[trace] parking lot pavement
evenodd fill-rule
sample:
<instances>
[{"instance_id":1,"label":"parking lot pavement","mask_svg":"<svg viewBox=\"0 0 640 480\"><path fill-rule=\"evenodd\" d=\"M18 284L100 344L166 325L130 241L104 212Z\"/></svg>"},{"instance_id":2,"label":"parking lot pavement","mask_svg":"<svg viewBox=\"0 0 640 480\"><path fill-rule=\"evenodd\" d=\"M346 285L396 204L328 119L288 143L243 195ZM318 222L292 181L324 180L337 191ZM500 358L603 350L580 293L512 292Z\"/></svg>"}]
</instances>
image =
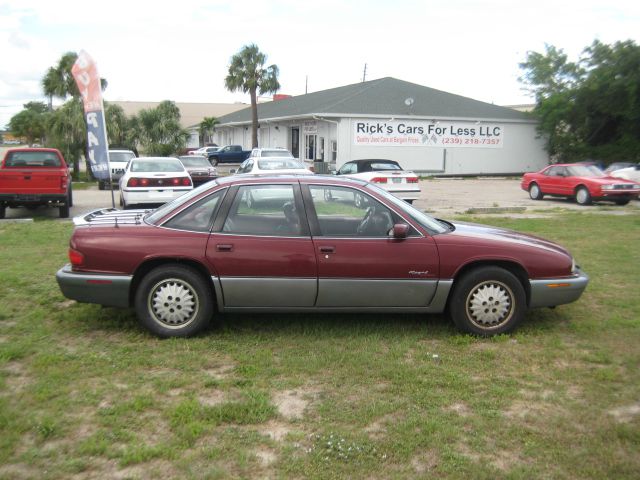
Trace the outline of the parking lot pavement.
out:
<instances>
[{"instance_id":1,"label":"parking lot pavement","mask_svg":"<svg viewBox=\"0 0 640 480\"><path fill-rule=\"evenodd\" d=\"M439 178L420 181L420 186L422 191L420 199L413 202L416 207L443 218L447 218L465 212L470 209L485 209L489 212L504 213L510 209L525 208L524 214L556 209L568 209L586 212L594 210L592 206L580 206L570 200L547 197L540 201L531 200L527 192L520 189L520 179L487 177L469 179ZM112 207L110 191L100 191L95 185L86 190L74 189L74 205L71 209L70 216L77 216L96 209ZM51 218L59 218L58 209L41 207L36 210L29 210L22 208L6 210L6 219ZM617 206L609 202L605 202L598 204L612 207L608 211L616 213L640 212L640 202L634 201L626 206ZM118 209L118 191L114 191L115 204ZM510 215L519 213L509 211Z\"/></svg>"}]
</instances>

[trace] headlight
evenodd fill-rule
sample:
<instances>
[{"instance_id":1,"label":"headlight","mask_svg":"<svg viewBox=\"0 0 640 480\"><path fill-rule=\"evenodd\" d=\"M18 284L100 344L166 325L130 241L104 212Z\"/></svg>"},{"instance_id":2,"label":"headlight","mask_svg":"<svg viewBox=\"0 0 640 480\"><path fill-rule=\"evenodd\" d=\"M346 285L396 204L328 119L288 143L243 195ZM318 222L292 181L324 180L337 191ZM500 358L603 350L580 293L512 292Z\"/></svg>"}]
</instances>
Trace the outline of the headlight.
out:
<instances>
[{"instance_id":1,"label":"headlight","mask_svg":"<svg viewBox=\"0 0 640 480\"><path fill-rule=\"evenodd\" d=\"M613 190L615 189L615 185L604 185L600 188L602 188L602 190Z\"/></svg>"}]
</instances>

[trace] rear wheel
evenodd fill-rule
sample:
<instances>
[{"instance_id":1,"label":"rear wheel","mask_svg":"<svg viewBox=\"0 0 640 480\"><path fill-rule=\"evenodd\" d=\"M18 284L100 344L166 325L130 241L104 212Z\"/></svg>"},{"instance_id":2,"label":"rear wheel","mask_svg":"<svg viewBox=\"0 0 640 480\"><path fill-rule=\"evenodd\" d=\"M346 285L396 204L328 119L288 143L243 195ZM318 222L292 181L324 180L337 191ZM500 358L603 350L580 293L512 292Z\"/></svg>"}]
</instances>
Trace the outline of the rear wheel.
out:
<instances>
[{"instance_id":1,"label":"rear wheel","mask_svg":"<svg viewBox=\"0 0 640 480\"><path fill-rule=\"evenodd\" d=\"M194 335L207 327L213 314L213 296L210 287L199 273L190 267L172 264L159 267L153 270L143 278L135 294L135 307L140 324L156 335L164 338L171 337L185 337Z\"/></svg>"},{"instance_id":2,"label":"rear wheel","mask_svg":"<svg viewBox=\"0 0 640 480\"><path fill-rule=\"evenodd\" d=\"M536 183L531 183L530 187L529 188L529 194L531 199L534 200L541 200L544 196L539 187Z\"/></svg>"},{"instance_id":3,"label":"rear wheel","mask_svg":"<svg viewBox=\"0 0 640 480\"><path fill-rule=\"evenodd\" d=\"M0 219L4 219L6 216L6 206L2 205L1 207L0 205Z\"/></svg>"},{"instance_id":4,"label":"rear wheel","mask_svg":"<svg viewBox=\"0 0 640 480\"><path fill-rule=\"evenodd\" d=\"M626 205L631 201L628 199L619 199L615 201L616 205L618 205L622 206Z\"/></svg>"},{"instance_id":5,"label":"rear wheel","mask_svg":"<svg viewBox=\"0 0 640 480\"><path fill-rule=\"evenodd\" d=\"M68 218L70 213L70 209L68 201L68 199L64 204L59 207L59 217L62 218Z\"/></svg>"},{"instance_id":6,"label":"rear wheel","mask_svg":"<svg viewBox=\"0 0 640 480\"><path fill-rule=\"evenodd\" d=\"M577 188L575 198L576 198L576 202L581 205L590 205L592 202L591 196L587 188L583 186Z\"/></svg>"},{"instance_id":7,"label":"rear wheel","mask_svg":"<svg viewBox=\"0 0 640 480\"><path fill-rule=\"evenodd\" d=\"M524 289L519 280L510 272L500 267L488 266L475 269L467 273L457 281L450 299L449 310L453 321L460 330L477 335L490 336L510 332L523 320L526 310L526 299Z\"/></svg>"}]
</instances>

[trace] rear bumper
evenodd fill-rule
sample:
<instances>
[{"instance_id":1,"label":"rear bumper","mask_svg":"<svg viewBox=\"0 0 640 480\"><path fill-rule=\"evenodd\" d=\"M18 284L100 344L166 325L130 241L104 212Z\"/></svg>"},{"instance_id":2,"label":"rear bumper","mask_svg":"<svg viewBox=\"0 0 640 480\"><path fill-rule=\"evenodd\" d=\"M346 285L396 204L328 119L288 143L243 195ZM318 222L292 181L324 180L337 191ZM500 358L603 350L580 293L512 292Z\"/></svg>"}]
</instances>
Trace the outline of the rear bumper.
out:
<instances>
[{"instance_id":1,"label":"rear bumper","mask_svg":"<svg viewBox=\"0 0 640 480\"><path fill-rule=\"evenodd\" d=\"M10 206L35 205L41 205L51 203L66 203L68 199L67 192L59 194L24 194L18 193L0 194L0 204L4 204Z\"/></svg>"},{"instance_id":2,"label":"rear bumper","mask_svg":"<svg viewBox=\"0 0 640 480\"><path fill-rule=\"evenodd\" d=\"M62 292L65 297L82 303L92 303L106 306L121 307L130 307L129 295L129 291L133 276L123 275L116 275L92 274L77 272L73 272L69 263L56 272L56 279Z\"/></svg>"},{"instance_id":3,"label":"rear bumper","mask_svg":"<svg viewBox=\"0 0 640 480\"><path fill-rule=\"evenodd\" d=\"M126 188L122 191L124 199L127 204L162 204L173 200L190 191L191 191L191 188L174 188L159 190L131 190Z\"/></svg>"},{"instance_id":4,"label":"rear bumper","mask_svg":"<svg viewBox=\"0 0 640 480\"><path fill-rule=\"evenodd\" d=\"M569 303L577 300L582 294L588 285L589 279L588 275L578 269L576 273L573 277L557 278L558 279L530 280L531 292L529 308L556 306Z\"/></svg>"}]
</instances>

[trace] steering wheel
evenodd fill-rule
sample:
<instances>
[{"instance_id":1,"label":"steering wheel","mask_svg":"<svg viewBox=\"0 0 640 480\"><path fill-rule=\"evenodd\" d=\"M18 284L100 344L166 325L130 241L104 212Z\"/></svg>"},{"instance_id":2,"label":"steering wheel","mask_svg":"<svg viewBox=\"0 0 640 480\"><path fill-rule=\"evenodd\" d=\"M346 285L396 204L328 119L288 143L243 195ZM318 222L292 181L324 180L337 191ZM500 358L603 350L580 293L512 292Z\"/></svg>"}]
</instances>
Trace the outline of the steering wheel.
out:
<instances>
[{"instance_id":1,"label":"steering wheel","mask_svg":"<svg viewBox=\"0 0 640 480\"><path fill-rule=\"evenodd\" d=\"M371 206L367 208L365 215L358 226L356 232L359 235L364 235L367 231L372 220L373 216L375 212L375 206Z\"/></svg>"}]
</instances>

